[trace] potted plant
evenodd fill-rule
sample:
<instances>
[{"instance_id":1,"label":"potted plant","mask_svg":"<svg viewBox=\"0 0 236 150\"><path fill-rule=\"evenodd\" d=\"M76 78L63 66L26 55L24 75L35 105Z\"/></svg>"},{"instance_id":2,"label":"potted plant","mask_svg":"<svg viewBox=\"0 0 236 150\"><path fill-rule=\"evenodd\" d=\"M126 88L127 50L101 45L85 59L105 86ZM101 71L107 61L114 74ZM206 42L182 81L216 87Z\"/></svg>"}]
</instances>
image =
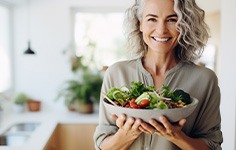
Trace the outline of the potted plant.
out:
<instances>
[{"instance_id":1,"label":"potted plant","mask_svg":"<svg viewBox=\"0 0 236 150\"><path fill-rule=\"evenodd\" d=\"M23 112L25 108L25 104L28 100L29 98L25 93L21 92L22 93L18 93L14 96L13 100L14 104L13 106L13 110L17 113Z\"/></svg>"},{"instance_id":2,"label":"potted plant","mask_svg":"<svg viewBox=\"0 0 236 150\"><path fill-rule=\"evenodd\" d=\"M27 102L28 110L32 112L36 112L41 110L41 101L32 99L28 99Z\"/></svg>"},{"instance_id":3,"label":"potted plant","mask_svg":"<svg viewBox=\"0 0 236 150\"><path fill-rule=\"evenodd\" d=\"M76 79L74 79L67 81L60 91L56 99L59 99L61 96L64 100L64 102L69 110L72 111L77 111L83 113L91 113L95 110L94 109L93 107L94 103L98 103L100 95L102 83L102 72L96 69L95 64L94 66L93 56L91 56L90 61L86 60L83 56L80 56L72 55L70 60L71 64L71 70L74 74ZM90 67L93 66L92 68Z\"/></svg>"},{"instance_id":4,"label":"potted plant","mask_svg":"<svg viewBox=\"0 0 236 150\"><path fill-rule=\"evenodd\" d=\"M93 73L89 70L88 69L83 72L83 80L80 89L80 94L79 92L80 98L78 101L80 105L80 110L83 110L83 107L87 108L85 107L87 106L83 104L89 103L89 102L93 104L95 103L99 103L100 94L101 90L102 82L102 78L100 74L98 73Z\"/></svg>"},{"instance_id":5,"label":"potted plant","mask_svg":"<svg viewBox=\"0 0 236 150\"><path fill-rule=\"evenodd\" d=\"M70 80L66 82L64 87L63 87L59 93L59 97L63 97L67 106L69 110L76 111L83 113L92 113L93 111L93 104L99 102L100 90L101 92L102 79L101 75L98 73L93 73L87 68L88 69L83 69L82 74L82 79L81 81L77 80Z\"/></svg>"}]
</instances>

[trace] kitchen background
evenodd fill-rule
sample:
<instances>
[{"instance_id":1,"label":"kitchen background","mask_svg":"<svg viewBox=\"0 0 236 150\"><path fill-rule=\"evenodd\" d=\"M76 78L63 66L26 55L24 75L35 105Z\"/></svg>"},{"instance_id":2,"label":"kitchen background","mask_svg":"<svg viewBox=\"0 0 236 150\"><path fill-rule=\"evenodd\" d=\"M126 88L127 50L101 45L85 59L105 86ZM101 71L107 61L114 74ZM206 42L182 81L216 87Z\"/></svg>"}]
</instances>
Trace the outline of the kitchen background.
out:
<instances>
[{"instance_id":1,"label":"kitchen background","mask_svg":"<svg viewBox=\"0 0 236 150\"><path fill-rule=\"evenodd\" d=\"M96 32L96 28L89 30L80 18L80 14L93 13L111 13L119 16L118 19L107 21L107 18L95 24L110 31L104 33L107 38L112 35L105 33L109 33L113 30L115 34L119 34L123 31L118 30L122 17L121 13L132 3L132 0L121 0L117 1L103 0L42 0L0 0L0 16L1 20L0 29L0 77L0 90L7 95L11 95L18 92L25 92L34 98L43 101L42 110L49 110L62 111L66 109L62 101L55 101L57 95L60 88L64 81L75 77L71 70L70 58L71 52L79 55L84 54L80 49L86 49L86 39L89 43L92 35L94 39L102 39L98 36L100 28L99 28ZM236 22L233 17L236 13L236 9L234 9L236 2L231 0L197 0L200 6L206 10L206 19L211 31L211 37L208 44L207 51L201 61L210 68L215 70L218 76L222 94L221 110L222 114L222 127L224 138L223 149L231 150L235 150L235 136L236 118L235 114L236 86L235 76L236 72L234 65L236 62L236 53L233 36L236 34L236 29L234 26ZM118 54L113 56L109 51L102 53L107 53L112 58L106 62L102 62L101 60L97 60L96 68L100 69L105 65L110 65L111 63L120 59L124 59L120 53L112 52ZM27 48L29 39L31 42L31 47L36 53L36 55L27 55L23 54ZM11 106L7 104L3 110L7 111L11 110ZM85 35L90 38L85 39L77 35L81 33ZM123 50L120 44L118 49L113 45L112 49ZM122 34L120 38L117 42L122 42ZM89 15L84 20L89 22ZM109 48L100 47L100 50ZM103 55L102 60L107 59ZM118 23L112 25L113 21Z\"/></svg>"}]
</instances>

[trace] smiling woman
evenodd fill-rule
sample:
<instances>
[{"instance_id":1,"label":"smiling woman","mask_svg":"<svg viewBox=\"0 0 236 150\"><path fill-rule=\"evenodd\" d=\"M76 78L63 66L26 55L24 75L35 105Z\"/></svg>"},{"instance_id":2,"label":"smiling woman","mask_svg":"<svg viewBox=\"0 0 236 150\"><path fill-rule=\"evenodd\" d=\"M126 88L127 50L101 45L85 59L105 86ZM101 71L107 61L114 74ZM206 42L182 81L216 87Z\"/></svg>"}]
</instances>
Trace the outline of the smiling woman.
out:
<instances>
[{"instance_id":1,"label":"smiling woman","mask_svg":"<svg viewBox=\"0 0 236 150\"><path fill-rule=\"evenodd\" d=\"M204 20L205 16L205 12L195 3L195 0L186 0L182 1L176 0L136 0L135 3L128 8L125 14L126 18L128 39L130 51L140 57L118 62L112 65L105 71L101 93L107 93L110 88L115 87L131 87L132 81L141 82L147 86L155 86L158 90L163 84L173 89L182 89L199 100L198 107L186 118L184 117L176 123L171 123L171 119L167 115L158 117L156 115L150 119L135 116L138 112L133 111L130 113L122 112L126 114L110 115L104 103L100 103L99 116L99 123L94 134L94 140L98 149L122 149L137 150L150 149L177 150L182 149L221 150L222 139L220 109L219 110L220 98L220 89L218 85L218 78L212 70L204 67L200 67L193 63L194 60L201 56L201 50L206 44L209 37L208 28ZM137 108L138 100L136 106L132 100L132 105ZM120 97L113 93L113 97ZM102 95L100 101L104 101ZM149 115L145 112L148 117Z\"/></svg>"},{"instance_id":2,"label":"smiling woman","mask_svg":"<svg viewBox=\"0 0 236 150\"><path fill-rule=\"evenodd\" d=\"M9 10L7 7L3 6L0 5L0 23L1 21L0 30L0 75L0 92L3 92L9 89L11 85L11 81L10 80L11 76L10 65L10 49L9 45L10 41L9 42L10 37L9 26Z\"/></svg>"}]
</instances>

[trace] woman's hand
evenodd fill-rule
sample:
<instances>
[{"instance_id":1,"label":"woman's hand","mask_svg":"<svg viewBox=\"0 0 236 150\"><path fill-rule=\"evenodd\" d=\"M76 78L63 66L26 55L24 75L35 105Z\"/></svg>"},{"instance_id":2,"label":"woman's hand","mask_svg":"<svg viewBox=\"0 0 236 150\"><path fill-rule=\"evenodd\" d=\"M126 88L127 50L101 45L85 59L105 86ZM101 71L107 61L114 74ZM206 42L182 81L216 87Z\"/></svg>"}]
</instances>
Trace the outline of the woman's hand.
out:
<instances>
[{"instance_id":1,"label":"woman's hand","mask_svg":"<svg viewBox=\"0 0 236 150\"><path fill-rule=\"evenodd\" d=\"M181 131L186 121L185 119L180 120L177 124L171 124L165 117L161 116L159 119L161 123L158 123L156 120L152 119L149 122L149 124L144 122L140 125L143 127L139 129L143 131L143 132L153 134L157 134L166 138L167 140L172 141L179 137L182 133L182 131Z\"/></svg>"},{"instance_id":2,"label":"woman's hand","mask_svg":"<svg viewBox=\"0 0 236 150\"><path fill-rule=\"evenodd\" d=\"M128 118L123 114L119 116L113 115L112 116L113 119L116 120L116 124L119 128L118 133L125 136L127 140L128 139L133 140L137 138L142 132L141 129L140 131L142 121L140 119L136 119L131 117Z\"/></svg>"},{"instance_id":3,"label":"woman's hand","mask_svg":"<svg viewBox=\"0 0 236 150\"><path fill-rule=\"evenodd\" d=\"M205 150L209 150L209 147L200 139L191 138L185 134L182 130L183 127L186 122L186 120L185 119L181 119L178 123L174 124L172 124L164 117L162 116L159 118L160 122L160 123L153 119L150 120L149 123L143 122L141 124L142 128L139 128L141 131L147 133L152 134L156 134L164 137L179 147L180 149L185 150L199 150L197 149Z\"/></svg>"},{"instance_id":4,"label":"woman's hand","mask_svg":"<svg viewBox=\"0 0 236 150\"><path fill-rule=\"evenodd\" d=\"M116 116L117 115L112 115L112 118L116 121L116 125L117 125L119 129L118 130L116 133L105 138L102 142L100 146L101 149L106 150L124 150L129 149L130 145L131 146L135 139L137 139L142 132L143 129L140 130L142 122L140 119L135 119L131 117L127 118L123 113L122 115Z\"/></svg>"}]
</instances>

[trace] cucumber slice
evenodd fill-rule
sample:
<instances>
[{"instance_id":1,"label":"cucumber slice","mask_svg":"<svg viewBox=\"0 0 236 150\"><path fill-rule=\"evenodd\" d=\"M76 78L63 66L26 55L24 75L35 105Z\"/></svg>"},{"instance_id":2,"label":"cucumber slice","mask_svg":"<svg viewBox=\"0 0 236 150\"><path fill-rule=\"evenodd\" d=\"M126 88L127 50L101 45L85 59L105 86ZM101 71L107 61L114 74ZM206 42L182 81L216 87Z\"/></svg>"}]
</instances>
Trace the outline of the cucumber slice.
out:
<instances>
[{"instance_id":1,"label":"cucumber slice","mask_svg":"<svg viewBox=\"0 0 236 150\"><path fill-rule=\"evenodd\" d=\"M140 104L141 101L145 99L150 100L150 94L149 96L148 92L145 92L139 96L135 101L137 104Z\"/></svg>"},{"instance_id":2,"label":"cucumber slice","mask_svg":"<svg viewBox=\"0 0 236 150\"><path fill-rule=\"evenodd\" d=\"M127 92L128 94L130 92L128 88L124 86L119 89L123 92Z\"/></svg>"},{"instance_id":3,"label":"cucumber slice","mask_svg":"<svg viewBox=\"0 0 236 150\"><path fill-rule=\"evenodd\" d=\"M129 92L121 91L124 90L128 90L124 88L121 90L120 88L116 90L112 93L112 95L113 99L119 101L123 101L127 99L128 97L129 99Z\"/></svg>"},{"instance_id":4,"label":"cucumber slice","mask_svg":"<svg viewBox=\"0 0 236 150\"><path fill-rule=\"evenodd\" d=\"M140 99L137 100L139 101L134 101L139 105L140 104L142 100L149 100L150 101L148 97L144 97Z\"/></svg>"},{"instance_id":5,"label":"cucumber slice","mask_svg":"<svg viewBox=\"0 0 236 150\"><path fill-rule=\"evenodd\" d=\"M113 95L112 95L115 100L118 100L123 99L123 95L121 91L117 90L113 92Z\"/></svg>"},{"instance_id":6,"label":"cucumber slice","mask_svg":"<svg viewBox=\"0 0 236 150\"><path fill-rule=\"evenodd\" d=\"M165 103L161 101L160 100L157 104L157 108L160 109L168 109L168 105Z\"/></svg>"}]
</instances>

